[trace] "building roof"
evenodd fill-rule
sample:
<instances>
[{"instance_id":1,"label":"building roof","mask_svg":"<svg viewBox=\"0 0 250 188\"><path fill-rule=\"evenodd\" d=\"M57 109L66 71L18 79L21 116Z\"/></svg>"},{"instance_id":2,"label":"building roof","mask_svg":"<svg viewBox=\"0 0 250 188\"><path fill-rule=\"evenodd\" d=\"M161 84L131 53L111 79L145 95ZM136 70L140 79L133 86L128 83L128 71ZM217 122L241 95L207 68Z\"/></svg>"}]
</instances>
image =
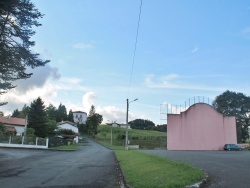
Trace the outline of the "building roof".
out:
<instances>
[{"instance_id":1,"label":"building roof","mask_svg":"<svg viewBox=\"0 0 250 188\"><path fill-rule=\"evenodd\" d=\"M65 124L69 124L73 126L77 127L77 124L74 123L69 121L63 121L58 123L57 122L58 126Z\"/></svg>"},{"instance_id":2,"label":"building roof","mask_svg":"<svg viewBox=\"0 0 250 188\"><path fill-rule=\"evenodd\" d=\"M73 113L83 113L88 114L86 112L80 111L73 111Z\"/></svg>"},{"instance_id":3,"label":"building roof","mask_svg":"<svg viewBox=\"0 0 250 188\"><path fill-rule=\"evenodd\" d=\"M21 126L25 126L25 122L26 122L25 118L8 117L0 116L0 122L2 122L4 124L12 125Z\"/></svg>"}]
</instances>

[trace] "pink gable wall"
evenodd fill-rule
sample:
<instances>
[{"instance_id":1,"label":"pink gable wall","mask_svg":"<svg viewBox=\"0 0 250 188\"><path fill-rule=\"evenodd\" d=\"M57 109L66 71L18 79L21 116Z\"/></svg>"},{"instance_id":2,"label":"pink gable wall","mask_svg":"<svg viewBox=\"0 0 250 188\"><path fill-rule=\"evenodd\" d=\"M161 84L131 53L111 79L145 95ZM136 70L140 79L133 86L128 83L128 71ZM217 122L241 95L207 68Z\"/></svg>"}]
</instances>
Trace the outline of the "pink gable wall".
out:
<instances>
[{"instance_id":1,"label":"pink gable wall","mask_svg":"<svg viewBox=\"0 0 250 188\"><path fill-rule=\"evenodd\" d=\"M167 117L168 121L167 124L167 146L169 150L222 150L225 144L228 143L237 144L236 127L236 122L235 117L226 117L221 114L214 109L210 105L202 103L198 103L193 105L186 111L179 114L168 114Z\"/></svg>"}]
</instances>

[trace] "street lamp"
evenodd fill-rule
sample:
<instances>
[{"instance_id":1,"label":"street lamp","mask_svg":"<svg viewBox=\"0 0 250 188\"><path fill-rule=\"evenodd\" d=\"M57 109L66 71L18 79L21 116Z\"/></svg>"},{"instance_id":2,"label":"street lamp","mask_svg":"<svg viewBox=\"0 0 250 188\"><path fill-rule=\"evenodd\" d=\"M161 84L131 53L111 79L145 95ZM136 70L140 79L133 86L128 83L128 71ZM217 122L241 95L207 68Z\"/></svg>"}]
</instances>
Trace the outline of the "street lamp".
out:
<instances>
[{"instance_id":1,"label":"street lamp","mask_svg":"<svg viewBox=\"0 0 250 188\"><path fill-rule=\"evenodd\" d=\"M125 150L128 150L128 118L129 104L130 103L138 100L138 98L134 99L134 100L129 102L129 99L125 100L127 101L127 105L126 118L126 135L125 146Z\"/></svg>"}]
</instances>

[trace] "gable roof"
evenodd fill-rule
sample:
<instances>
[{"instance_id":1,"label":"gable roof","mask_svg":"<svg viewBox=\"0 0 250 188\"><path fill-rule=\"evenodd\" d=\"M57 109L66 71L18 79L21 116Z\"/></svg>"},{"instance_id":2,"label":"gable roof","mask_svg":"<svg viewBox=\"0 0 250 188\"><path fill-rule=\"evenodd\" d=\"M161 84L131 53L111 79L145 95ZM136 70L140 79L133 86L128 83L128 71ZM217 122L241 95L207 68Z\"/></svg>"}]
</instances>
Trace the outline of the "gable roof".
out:
<instances>
[{"instance_id":1,"label":"gable roof","mask_svg":"<svg viewBox=\"0 0 250 188\"><path fill-rule=\"evenodd\" d=\"M80 111L73 111L73 113L83 113L88 114L86 112Z\"/></svg>"},{"instance_id":2,"label":"gable roof","mask_svg":"<svg viewBox=\"0 0 250 188\"><path fill-rule=\"evenodd\" d=\"M8 117L0 116L0 122L2 122L4 124L12 125L21 126L25 126L25 120L26 122L25 118Z\"/></svg>"},{"instance_id":3,"label":"gable roof","mask_svg":"<svg viewBox=\"0 0 250 188\"><path fill-rule=\"evenodd\" d=\"M65 124L69 124L73 126L77 127L77 124L73 123L69 121L63 121L58 123L57 122L58 126Z\"/></svg>"}]
</instances>

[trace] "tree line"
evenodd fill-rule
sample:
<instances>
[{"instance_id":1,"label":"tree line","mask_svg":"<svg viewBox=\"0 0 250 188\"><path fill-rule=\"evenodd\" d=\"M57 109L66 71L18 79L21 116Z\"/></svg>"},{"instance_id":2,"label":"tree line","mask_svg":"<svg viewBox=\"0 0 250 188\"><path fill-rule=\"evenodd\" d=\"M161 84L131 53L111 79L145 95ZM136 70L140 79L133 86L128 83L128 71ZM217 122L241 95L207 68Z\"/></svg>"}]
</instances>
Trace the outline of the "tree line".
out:
<instances>
[{"instance_id":1,"label":"tree line","mask_svg":"<svg viewBox=\"0 0 250 188\"><path fill-rule=\"evenodd\" d=\"M29 107L25 104L21 110L15 109L13 112L11 117L27 118L28 122L27 126L29 134L31 135L33 134L38 137L50 137L54 136L58 133L63 132L57 131L57 122L68 121L74 123L73 110L72 112L71 108L67 114L67 108L61 103L57 108L51 104L47 107L44 105L44 101L39 97L32 101ZM92 105L88 116L85 124L81 124L77 123L80 132L85 133L92 135L97 134L97 130L98 126L102 123L103 119L102 115L96 113L94 105ZM70 131L64 131L65 133Z\"/></svg>"}]
</instances>

